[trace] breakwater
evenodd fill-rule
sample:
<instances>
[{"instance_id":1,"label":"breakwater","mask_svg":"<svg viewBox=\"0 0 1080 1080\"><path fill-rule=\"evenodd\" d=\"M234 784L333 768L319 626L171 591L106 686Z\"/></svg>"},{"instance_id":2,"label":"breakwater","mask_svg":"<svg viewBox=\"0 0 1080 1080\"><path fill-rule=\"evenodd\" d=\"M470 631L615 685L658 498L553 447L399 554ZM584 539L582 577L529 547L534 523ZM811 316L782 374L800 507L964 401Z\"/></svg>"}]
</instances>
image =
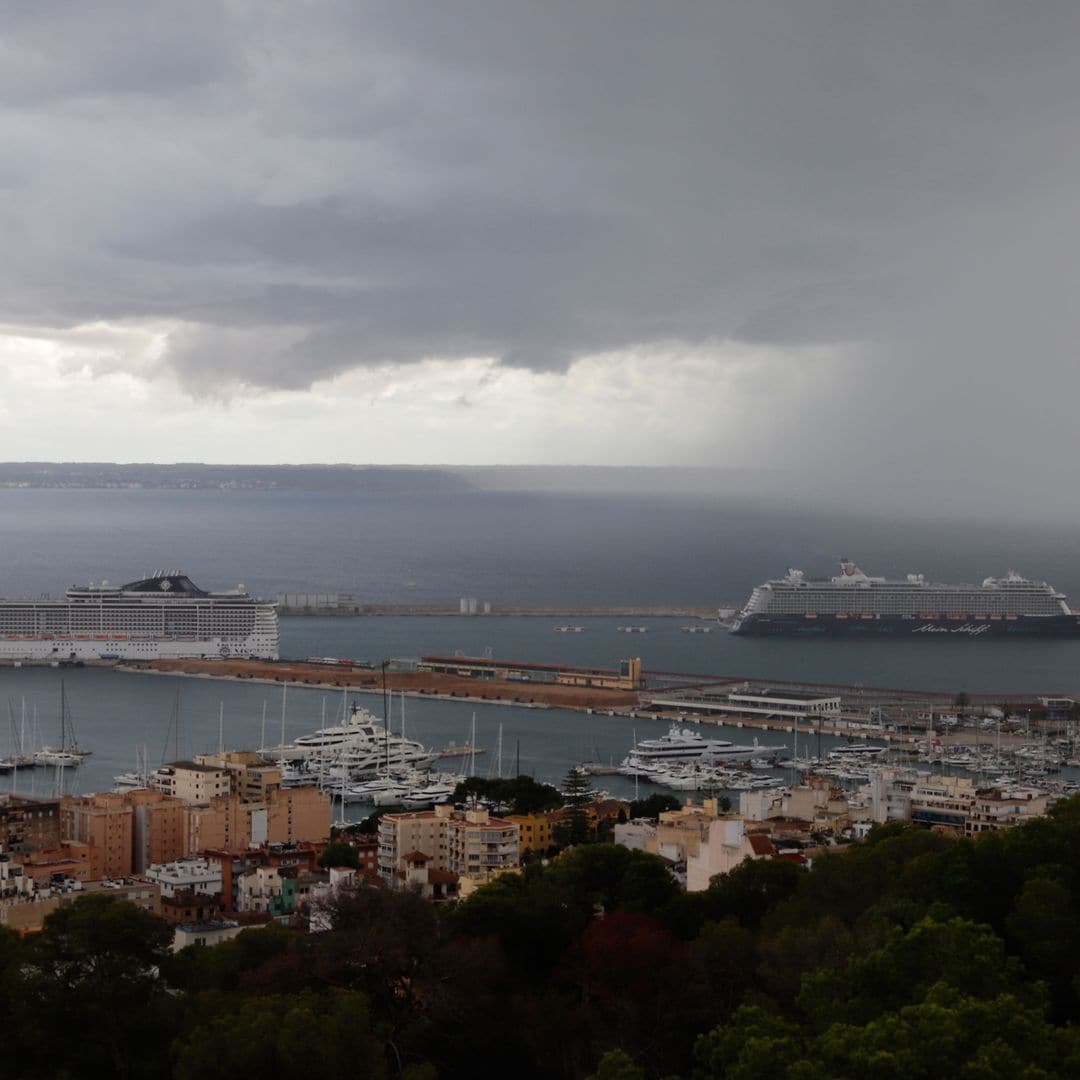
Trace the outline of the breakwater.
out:
<instances>
[{"instance_id":1,"label":"breakwater","mask_svg":"<svg viewBox=\"0 0 1080 1080\"><path fill-rule=\"evenodd\" d=\"M473 619L482 619L494 616L515 616L549 618L595 617L630 618L689 618L717 620L719 613L734 611L738 605L619 605L615 606L593 605L512 605L491 603L488 610L462 614L459 604L350 603L336 606L308 607L293 607L278 605L279 614L286 617L383 616L420 616L437 617L456 616Z\"/></svg>"}]
</instances>

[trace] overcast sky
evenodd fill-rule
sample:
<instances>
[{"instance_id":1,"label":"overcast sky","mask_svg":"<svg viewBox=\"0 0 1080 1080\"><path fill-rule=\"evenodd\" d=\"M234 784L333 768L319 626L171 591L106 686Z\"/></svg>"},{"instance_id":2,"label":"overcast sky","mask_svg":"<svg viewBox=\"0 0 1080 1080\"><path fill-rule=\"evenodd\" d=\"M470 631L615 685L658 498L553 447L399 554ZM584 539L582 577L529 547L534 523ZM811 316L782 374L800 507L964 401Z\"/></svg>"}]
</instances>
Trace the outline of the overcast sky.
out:
<instances>
[{"instance_id":1,"label":"overcast sky","mask_svg":"<svg viewBox=\"0 0 1080 1080\"><path fill-rule=\"evenodd\" d=\"M1073 499L1080 364L1080 4L1066 3L777 0L391 3L41 1L6 4L0 40L0 459L676 464L775 468L905 500L963 498Z\"/></svg>"}]
</instances>

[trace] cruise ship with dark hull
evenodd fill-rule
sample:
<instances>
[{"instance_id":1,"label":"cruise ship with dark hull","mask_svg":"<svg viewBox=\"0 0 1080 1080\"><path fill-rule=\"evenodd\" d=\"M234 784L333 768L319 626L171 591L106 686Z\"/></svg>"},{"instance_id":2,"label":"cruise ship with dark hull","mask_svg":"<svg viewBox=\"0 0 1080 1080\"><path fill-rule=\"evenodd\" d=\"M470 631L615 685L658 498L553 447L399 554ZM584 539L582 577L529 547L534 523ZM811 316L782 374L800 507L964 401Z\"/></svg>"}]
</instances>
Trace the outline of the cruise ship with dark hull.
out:
<instances>
[{"instance_id":1,"label":"cruise ship with dark hull","mask_svg":"<svg viewBox=\"0 0 1080 1080\"><path fill-rule=\"evenodd\" d=\"M1065 596L1043 581L1031 581L1011 571L1003 578L986 578L981 585L951 585L928 582L921 574L909 574L903 581L868 576L852 562L844 561L839 576L828 579L807 579L800 570L790 570L785 577L757 586L731 627L734 634L762 636L767 635L882 638L1027 638L1080 637L1080 615L1071 611Z\"/></svg>"},{"instance_id":2,"label":"cruise ship with dark hull","mask_svg":"<svg viewBox=\"0 0 1080 1080\"><path fill-rule=\"evenodd\" d=\"M208 592L198 587L180 570L158 572L121 586L100 585L70 586L62 598L0 599L0 660L67 662L91 660L147 660L193 658L278 658L279 628L276 608L249 595L242 585L228 592Z\"/></svg>"}]
</instances>

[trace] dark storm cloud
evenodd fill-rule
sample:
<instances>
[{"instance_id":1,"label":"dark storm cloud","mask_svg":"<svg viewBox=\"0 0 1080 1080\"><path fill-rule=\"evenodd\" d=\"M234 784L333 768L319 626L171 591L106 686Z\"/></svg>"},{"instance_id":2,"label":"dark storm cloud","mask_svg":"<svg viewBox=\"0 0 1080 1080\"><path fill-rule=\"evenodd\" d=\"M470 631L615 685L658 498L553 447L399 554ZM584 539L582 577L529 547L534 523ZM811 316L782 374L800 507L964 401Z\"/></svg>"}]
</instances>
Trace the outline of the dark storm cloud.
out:
<instances>
[{"instance_id":1,"label":"dark storm cloud","mask_svg":"<svg viewBox=\"0 0 1080 1080\"><path fill-rule=\"evenodd\" d=\"M478 1L453 4L331 3L33 4L6 17L0 80L7 153L0 165L0 227L6 238L0 318L58 326L94 319L182 319L165 360L190 388L302 386L357 365L483 354L513 365L560 370L579 355L657 342L741 341L786 347L855 342L864 363L837 393L829 424L786 416L780 434L806 457L844 466L853 445L903 446L927 467L941 455L1020 480L1035 464L999 449L987 432L1051 417L1046 437L1058 453L1072 446L1065 401L1080 388L1073 356L1080 155L1075 116L1080 10L1074 3L648 3L638 0L513 5ZM863 467L887 465L885 450L860 456Z\"/></svg>"}]
</instances>

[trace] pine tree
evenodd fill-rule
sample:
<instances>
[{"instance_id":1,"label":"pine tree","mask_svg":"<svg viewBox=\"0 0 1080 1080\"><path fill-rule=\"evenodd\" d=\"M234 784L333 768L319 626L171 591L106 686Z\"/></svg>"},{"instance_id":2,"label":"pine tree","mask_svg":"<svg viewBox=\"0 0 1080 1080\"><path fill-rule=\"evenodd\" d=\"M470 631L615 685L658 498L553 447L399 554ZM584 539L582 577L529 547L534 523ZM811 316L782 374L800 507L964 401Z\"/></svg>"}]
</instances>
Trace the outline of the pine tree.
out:
<instances>
[{"instance_id":1,"label":"pine tree","mask_svg":"<svg viewBox=\"0 0 1080 1080\"><path fill-rule=\"evenodd\" d=\"M588 808L594 797L594 793L588 775L582 770L576 767L570 769L563 783L563 790L565 817L558 831L560 842L564 845L576 845L586 843L593 839L593 831L589 822Z\"/></svg>"}]
</instances>

